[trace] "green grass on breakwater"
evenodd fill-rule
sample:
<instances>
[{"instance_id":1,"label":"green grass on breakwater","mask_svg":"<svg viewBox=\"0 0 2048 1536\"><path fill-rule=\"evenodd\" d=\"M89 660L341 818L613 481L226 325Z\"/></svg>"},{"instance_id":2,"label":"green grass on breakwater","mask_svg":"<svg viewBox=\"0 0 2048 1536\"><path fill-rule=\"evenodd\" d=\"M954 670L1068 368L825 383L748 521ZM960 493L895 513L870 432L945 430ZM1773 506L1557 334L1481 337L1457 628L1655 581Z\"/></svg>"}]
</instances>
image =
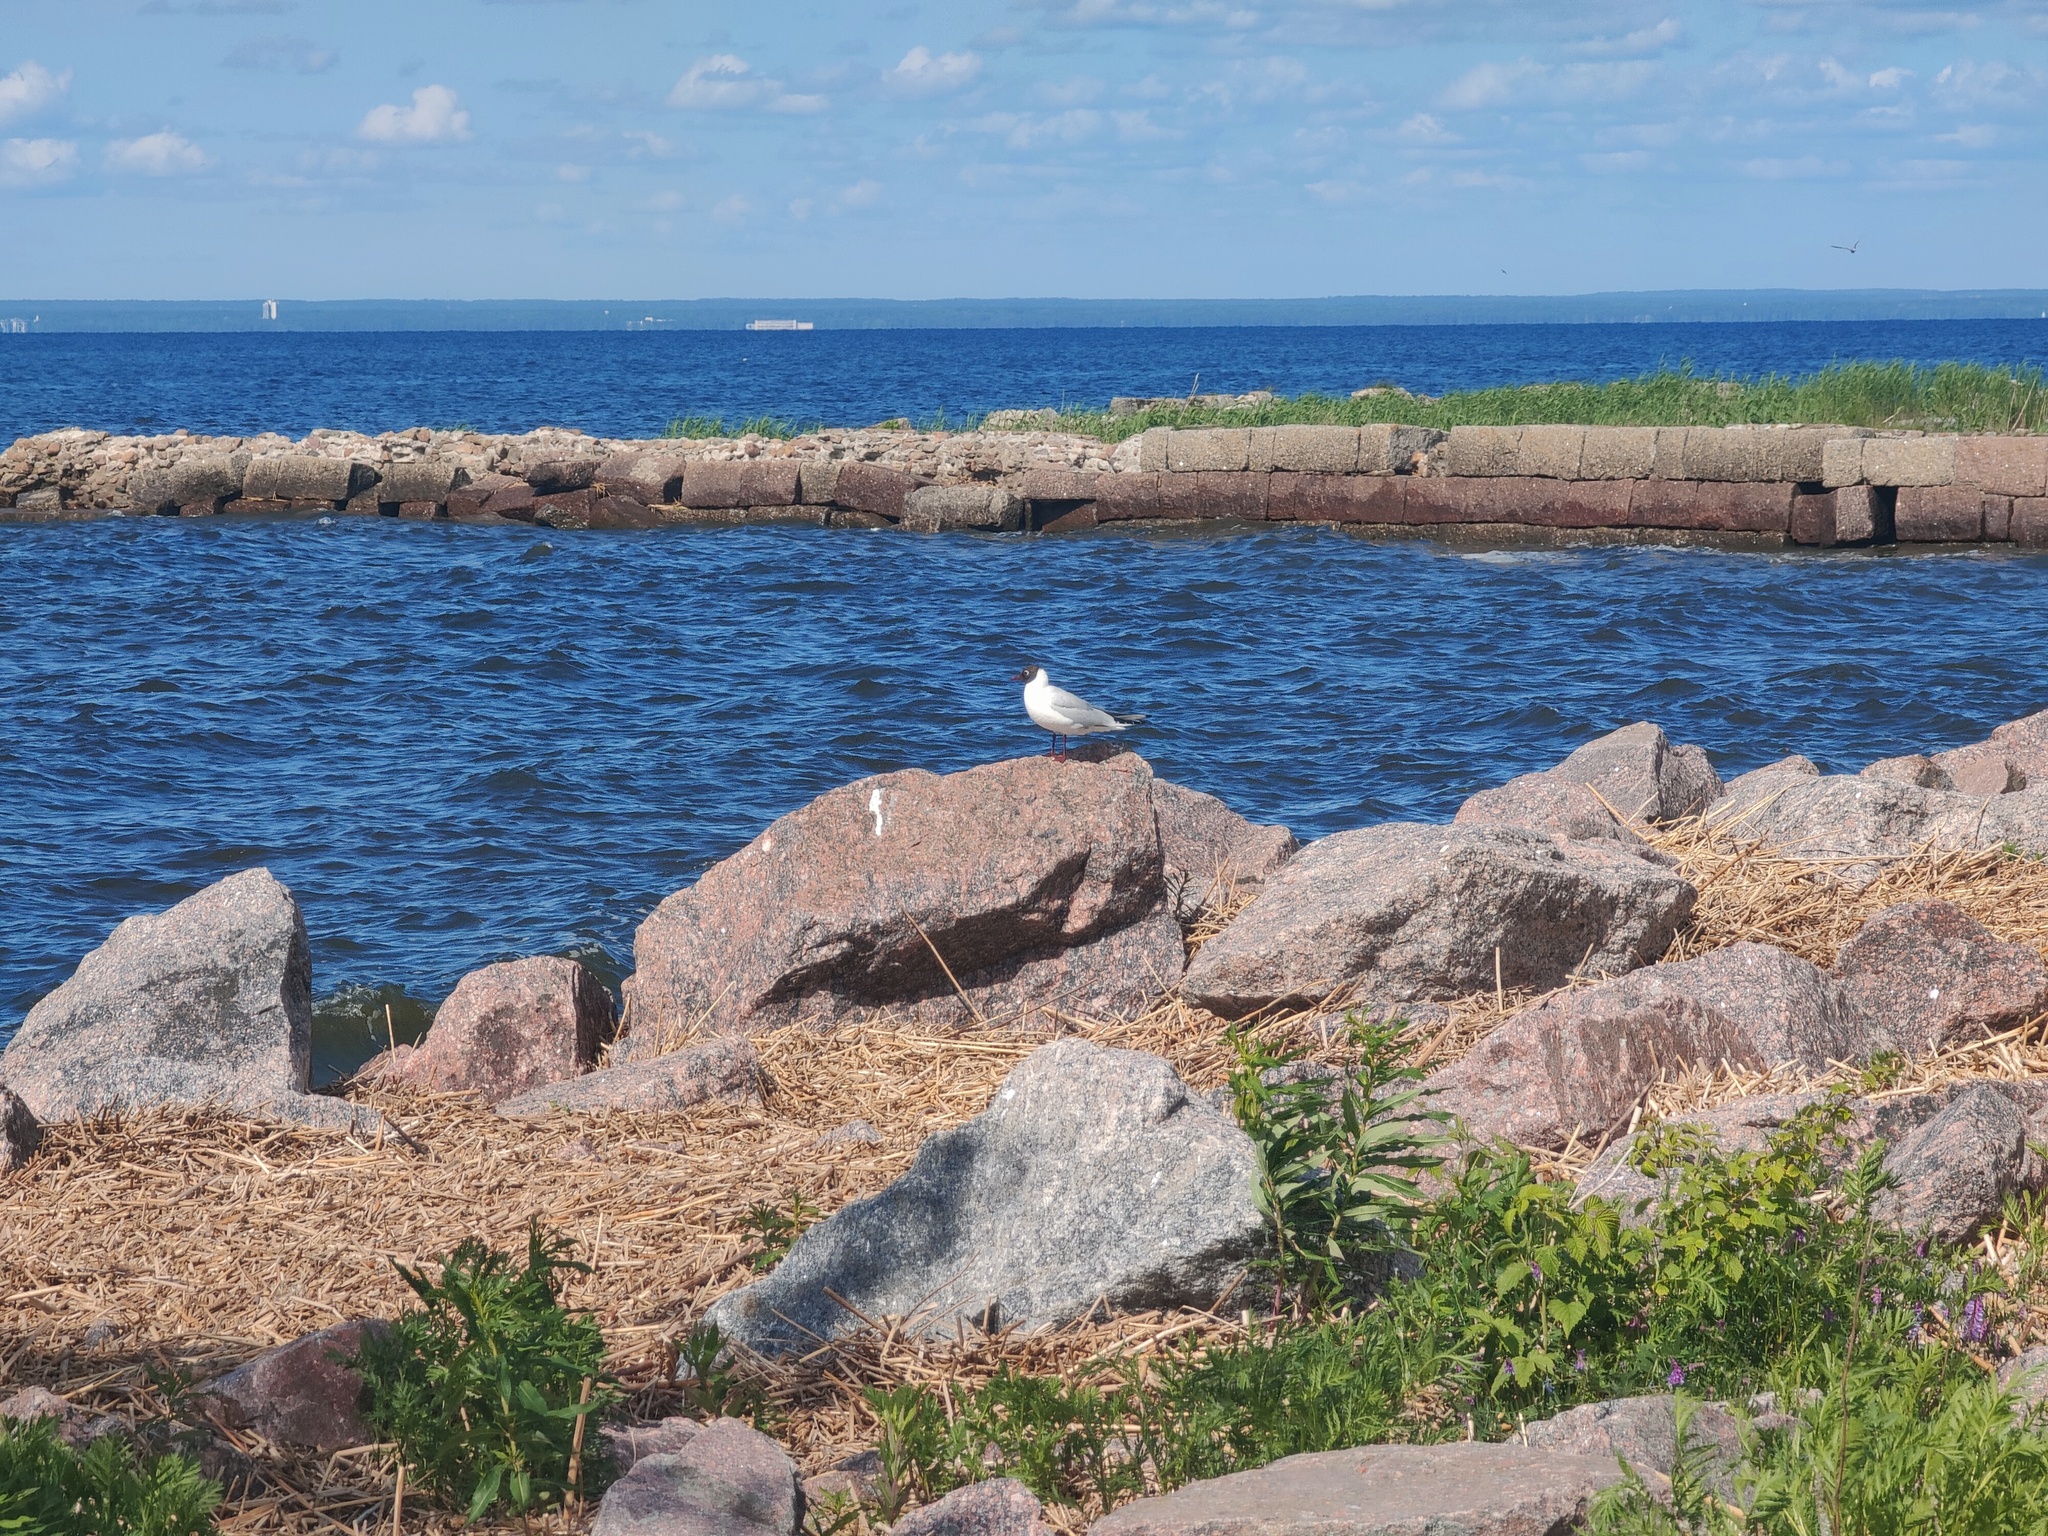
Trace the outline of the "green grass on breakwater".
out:
<instances>
[{"instance_id":1,"label":"green grass on breakwater","mask_svg":"<svg viewBox=\"0 0 2048 1536\"><path fill-rule=\"evenodd\" d=\"M1793 423L1956 432L2015 432L2048 430L2048 381L2039 367L2010 369L1952 362L1928 366L1898 361L1838 363L1809 376L1768 375L1743 379L1699 375L1681 366L1604 384L1571 381L1458 392L1437 398L1409 394L1395 387L1361 398L1306 394L1243 407L1167 404L1124 417L1104 410L1062 409L1040 427L1117 442L1151 427L1398 423L1446 429L1456 426L1561 424L1659 426ZM722 417L684 416L672 420L662 435L667 438L792 437L813 429L765 415L729 427ZM897 418L874 425L926 431L973 430L982 418L948 419L942 412L926 421Z\"/></svg>"},{"instance_id":2,"label":"green grass on breakwater","mask_svg":"<svg viewBox=\"0 0 2048 1536\"><path fill-rule=\"evenodd\" d=\"M1116 441L1155 426L1401 423L1421 426L1574 424L1630 426L1715 426L1793 423L1958 432L2036 431L2048 426L2048 386L2039 367L2013 370L1950 362L1934 365L1860 362L1834 365L1801 379L1776 374L1747 379L1703 377L1684 369L1666 370L1604 384L1569 382L1457 392L1433 399L1394 390L1361 398L1336 398L1311 394L1239 408L1165 406L1118 418L1103 412L1062 413L1059 428Z\"/></svg>"}]
</instances>

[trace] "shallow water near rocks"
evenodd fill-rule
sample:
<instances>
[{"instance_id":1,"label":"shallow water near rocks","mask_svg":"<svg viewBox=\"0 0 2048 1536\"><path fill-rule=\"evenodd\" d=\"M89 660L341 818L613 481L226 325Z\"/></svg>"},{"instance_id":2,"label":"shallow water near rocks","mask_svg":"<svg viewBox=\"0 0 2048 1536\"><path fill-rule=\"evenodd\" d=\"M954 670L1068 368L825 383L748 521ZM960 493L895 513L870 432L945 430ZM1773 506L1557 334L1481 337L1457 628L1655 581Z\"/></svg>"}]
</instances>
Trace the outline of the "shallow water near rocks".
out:
<instances>
[{"instance_id":1,"label":"shallow water near rocks","mask_svg":"<svg viewBox=\"0 0 2048 1536\"><path fill-rule=\"evenodd\" d=\"M385 1002L403 1039L469 967L526 953L577 952L616 977L643 915L781 813L862 774L913 766L945 771L1046 747L1008 678L1029 658L1096 703L1152 716L1129 740L1162 773L1307 837L1392 818L1446 819L1469 792L1555 761L1587 737L1646 716L1707 747L1725 776L1797 750L1836 772L1896 753L1953 746L2048 703L2048 557L2008 551L1763 554L1681 549L1479 550L1305 528L1166 530L1041 539L724 528L607 535L350 520L315 522L148 519L6 529L0 548L0 1037L126 915L165 906L237 868L266 863L304 904L323 1011L321 1072L358 1062L386 1031Z\"/></svg>"}]
</instances>

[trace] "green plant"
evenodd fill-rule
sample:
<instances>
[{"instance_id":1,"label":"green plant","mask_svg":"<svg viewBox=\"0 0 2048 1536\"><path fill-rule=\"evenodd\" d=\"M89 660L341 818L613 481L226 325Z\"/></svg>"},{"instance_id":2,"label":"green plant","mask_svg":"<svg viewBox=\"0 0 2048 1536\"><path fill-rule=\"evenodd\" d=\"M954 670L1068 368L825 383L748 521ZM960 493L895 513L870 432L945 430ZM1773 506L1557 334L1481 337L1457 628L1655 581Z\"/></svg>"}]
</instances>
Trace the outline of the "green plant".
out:
<instances>
[{"instance_id":1,"label":"green plant","mask_svg":"<svg viewBox=\"0 0 2048 1536\"><path fill-rule=\"evenodd\" d=\"M1273 1267L1283 1283L1298 1288L1317 1304L1333 1304L1356 1288L1366 1256L1393 1248L1423 1206L1413 1180L1442 1161L1434 1150L1446 1139L1430 1130L1449 1117L1420 1106L1422 1071L1409 1064L1403 1021L1368 1022L1355 1012L1346 1015L1347 1038L1357 1057L1355 1068L1339 1076L1288 1081L1288 1069L1301 1060L1297 1053L1275 1053L1254 1037L1234 1030L1227 1036L1238 1058L1229 1080L1234 1112L1254 1144L1259 1160L1258 1200L1272 1228Z\"/></svg>"},{"instance_id":2,"label":"green plant","mask_svg":"<svg viewBox=\"0 0 2048 1536\"><path fill-rule=\"evenodd\" d=\"M220 1486L204 1478L195 1464L181 1455L166 1455L139 1462L130 1446L118 1436L104 1436L77 1453L58 1436L56 1420L45 1418L23 1423L0 1418L0 1531L12 1536L206 1536L214 1530L212 1515L222 1499Z\"/></svg>"},{"instance_id":3,"label":"green plant","mask_svg":"<svg viewBox=\"0 0 2048 1536\"><path fill-rule=\"evenodd\" d=\"M423 1305L402 1314L387 1335L366 1334L352 1364L362 1372L370 1391L369 1421L382 1438L396 1443L415 1486L475 1519L500 1504L523 1515L601 1486L606 1469L582 1420L594 1420L619 1399L603 1369L605 1346L595 1321L560 1305L558 1276L588 1268L567 1258L567 1240L545 1236L537 1221L530 1224L525 1267L476 1239L465 1240L441 1263L439 1280L403 1265L394 1265Z\"/></svg>"},{"instance_id":4,"label":"green plant","mask_svg":"<svg viewBox=\"0 0 2048 1536\"><path fill-rule=\"evenodd\" d=\"M738 1379L729 1366L720 1363L729 1343L717 1325L708 1323L696 1326L676 1347L677 1359L689 1372L682 1385L686 1407L708 1416L741 1416L753 1413L758 1405L758 1393Z\"/></svg>"},{"instance_id":5,"label":"green plant","mask_svg":"<svg viewBox=\"0 0 2048 1536\"><path fill-rule=\"evenodd\" d=\"M807 1227L819 1218L820 1210L805 1200L801 1192L792 1190L787 1211L765 1203L754 1204L742 1222L742 1229L760 1244L760 1250L749 1262L755 1272L765 1272L779 1263Z\"/></svg>"}]
</instances>

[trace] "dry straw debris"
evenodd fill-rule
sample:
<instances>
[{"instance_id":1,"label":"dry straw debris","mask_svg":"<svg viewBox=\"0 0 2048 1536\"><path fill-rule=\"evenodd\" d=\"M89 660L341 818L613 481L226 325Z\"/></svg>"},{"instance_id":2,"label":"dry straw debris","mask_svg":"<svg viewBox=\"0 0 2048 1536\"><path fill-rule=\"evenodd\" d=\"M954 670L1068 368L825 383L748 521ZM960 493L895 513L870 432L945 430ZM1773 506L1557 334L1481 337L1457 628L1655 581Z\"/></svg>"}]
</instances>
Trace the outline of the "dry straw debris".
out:
<instances>
[{"instance_id":1,"label":"dry straw debris","mask_svg":"<svg viewBox=\"0 0 2048 1536\"><path fill-rule=\"evenodd\" d=\"M152 1422L182 1411L176 1391L267 1348L342 1319L391 1314L409 1298L391 1263L420 1264L471 1234L516 1249L532 1216L571 1237L593 1271L571 1283L568 1300L595 1312L641 1413L681 1411L669 1378L674 1346L713 1299L750 1278L749 1211L801 1198L824 1212L886 1185L931 1132L978 1114L1013 1064L1050 1036L989 1023L943 1033L884 1017L821 1032L785 1029L756 1040L772 1084L760 1100L671 1114L505 1120L469 1098L354 1084L344 1091L381 1109L405 1135L371 1143L253 1122L218 1111L162 1112L50 1129L35 1161L0 1181L0 1394L40 1383L86 1409ZM1896 861L1869 887L1852 891L1817 871L1697 821L1645 832L1701 889L1697 913L1671 959L1745 940L1773 943L1824 965L1867 916L1895 902L1934 895L1955 902L2003 938L2048 946L2048 864L1990 852L1917 855ZM874 1443L861 1388L919 1380L950 1390L1008 1365L1039 1373L1102 1373L1116 1360L1239 1329L1235 1302L1214 1311L1100 1318L1049 1334L919 1340L889 1326L757 1373L779 1437L812 1473ZM238 1435L262 1476L234 1488L223 1522L228 1530L367 1531L389 1516L392 1465L382 1447L301 1461ZM1164 1055L1198 1091L1221 1085L1232 1061L1222 1021L1171 995L1133 1022L1060 1019L1057 1031ZM1901 1090L1956 1077L2048 1077L2048 1043L2040 1022L1908 1068ZM1453 1061L1530 997L1493 991L1458 1001L1417 1029L1418 1054L1432 1067ZM1682 1074L1654 1089L1645 1108L1653 1116L1815 1084L1786 1072L1742 1074L1720 1069ZM1259 1033L1337 1065L1344 1047L1328 1006L1261 1020ZM821 1137L857 1119L874 1126L879 1141ZM450 1519L419 1509L408 1526L452 1530ZM1543 1165L1559 1177L1573 1172L1584 1151ZM1194 947L1221 925L1213 919L1189 935Z\"/></svg>"}]
</instances>

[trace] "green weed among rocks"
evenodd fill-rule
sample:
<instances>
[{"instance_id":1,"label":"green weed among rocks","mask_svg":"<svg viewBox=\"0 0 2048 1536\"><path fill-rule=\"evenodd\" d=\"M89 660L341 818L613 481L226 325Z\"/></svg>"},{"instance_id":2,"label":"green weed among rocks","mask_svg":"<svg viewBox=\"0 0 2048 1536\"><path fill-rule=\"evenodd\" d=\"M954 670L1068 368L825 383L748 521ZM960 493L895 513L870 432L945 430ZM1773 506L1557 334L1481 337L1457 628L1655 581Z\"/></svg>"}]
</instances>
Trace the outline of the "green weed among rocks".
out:
<instances>
[{"instance_id":1,"label":"green weed among rocks","mask_svg":"<svg viewBox=\"0 0 2048 1536\"><path fill-rule=\"evenodd\" d=\"M600 1490L608 1470L596 1452L595 1424L619 1397L604 1369L605 1343L595 1320L560 1305L560 1276L588 1270L568 1257L567 1241L546 1236L535 1221L530 1228L524 1267L475 1239L465 1240L441 1263L438 1280L402 1265L394 1265L421 1302L381 1337L366 1334L354 1364L369 1387L368 1420L381 1438L396 1444L410 1484L474 1520L499 1507L522 1516Z\"/></svg>"},{"instance_id":2,"label":"green weed among rocks","mask_svg":"<svg viewBox=\"0 0 2048 1536\"><path fill-rule=\"evenodd\" d=\"M1611 1536L1645 1536L1658 1519L1728 1536L1747 1519L1789 1536L1907 1536L1913 1532L2039 1531L2036 1493L2016 1491L2042 1455L2038 1421L2016 1422L1977 1358L1992 1344L2002 1304L1996 1272L1881 1225L1871 1211L1887 1186L1881 1145L1853 1151L1843 1097L1811 1105L1754 1150L1724 1152L1690 1128L1661 1126L1639 1137L1631 1158L1660 1194L1627 1206L1539 1179L1528 1156L1504 1144L1468 1149L1454 1163L1393 1029L1350 1021L1357 1066L1348 1080L1287 1082L1287 1063L1241 1041L1232 1101L1262 1158L1262 1203L1274 1225L1271 1314L1240 1340L1182 1348L1144 1361L1104 1361L1057 1379L1002 1371L980 1388L941 1396L915 1385L869 1396L882 1431L883 1498L894 1510L999 1471L1051 1502L1088 1512L1295 1454L1374 1443L1507 1438L1529 1421L1600 1399L1673 1391L1745 1403L1762 1391L1800 1407L1790 1429L1758 1434L1742 1473L1752 1494L1746 1507L1631 1502L1625 1490L1601 1506ZM1922 1510L1975 1510L1967 1520L1898 1515L1910 1484Z\"/></svg>"},{"instance_id":3,"label":"green weed among rocks","mask_svg":"<svg viewBox=\"0 0 2048 1536\"><path fill-rule=\"evenodd\" d=\"M131 1447L117 1436L103 1436L78 1453L60 1438L54 1418L21 1423L0 1418L0 1531L10 1536L210 1536L222 1492L188 1458L175 1454L139 1461Z\"/></svg>"}]
</instances>

